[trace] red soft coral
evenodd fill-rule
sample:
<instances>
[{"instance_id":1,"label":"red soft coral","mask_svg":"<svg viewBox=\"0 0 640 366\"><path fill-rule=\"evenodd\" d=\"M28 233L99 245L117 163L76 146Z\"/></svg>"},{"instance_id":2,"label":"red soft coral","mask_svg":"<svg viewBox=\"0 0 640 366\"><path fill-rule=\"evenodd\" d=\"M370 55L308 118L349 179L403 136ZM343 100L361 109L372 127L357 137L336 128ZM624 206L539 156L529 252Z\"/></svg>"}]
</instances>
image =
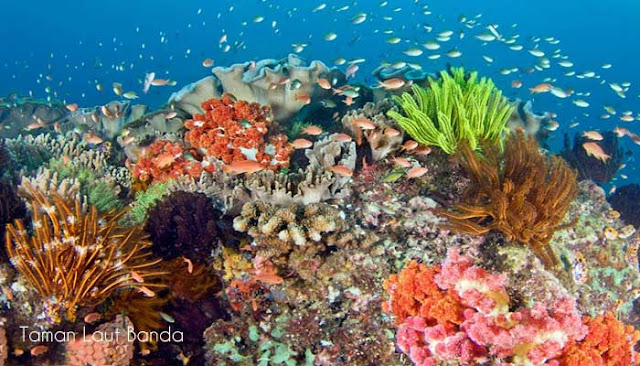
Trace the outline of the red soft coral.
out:
<instances>
[{"instance_id":1,"label":"red soft coral","mask_svg":"<svg viewBox=\"0 0 640 366\"><path fill-rule=\"evenodd\" d=\"M270 108L254 103L249 103L245 101L235 101L225 94L219 99L212 99L201 103L205 114L195 114L194 118L185 122L185 126L188 131L185 136L185 140L204 155L214 157L228 164L238 161L251 160L257 161L266 168L274 170L287 167L293 148L287 142L287 137L279 134L266 138L271 124L272 113Z\"/></svg>"},{"instance_id":2,"label":"red soft coral","mask_svg":"<svg viewBox=\"0 0 640 366\"><path fill-rule=\"evenodd\" d=\"M165 182L169 180L175 179L183 175L187 175L198 178L205 168L201 162L193 159L187 159L185 156L185 149L181 144L159 139L142 152L133 168L133 177L139 181L147 183L152 182ZM205 164L208 171L214 166Z\"/></svg>"},{"instance_id":3,"label":"red soft coral","mask_svg":"<svg viewBox=\"0 0 640 366\"><path fill-rule=\"evenodd\" d=\"M601 365L614 366L618 366L637 365L640 361L638 355L634 350L634 346L640 339L640 332L634 330L633 326L627 326L616 319L614 315L607 313L608 314L598 316L595 318L585 317L584 322L588 329L588 333L582 342L571 342L566 348L563 354L560 358L562 365L571 366L597 366Z\"/></svg>"}]
</instances>

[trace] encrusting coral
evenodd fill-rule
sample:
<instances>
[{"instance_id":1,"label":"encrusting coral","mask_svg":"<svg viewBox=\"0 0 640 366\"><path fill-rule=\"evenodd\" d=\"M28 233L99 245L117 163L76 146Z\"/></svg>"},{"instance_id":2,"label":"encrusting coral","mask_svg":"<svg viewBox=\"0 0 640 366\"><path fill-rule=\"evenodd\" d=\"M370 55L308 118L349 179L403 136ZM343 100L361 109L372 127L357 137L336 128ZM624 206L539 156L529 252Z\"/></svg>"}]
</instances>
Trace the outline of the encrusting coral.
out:
<instances>
[{"instance_id":1,"label":"encrusting coral","mask_svg":"<svg viewBox=\"0 0 640 366\"><path fill-rule=\"evenodd\" d=\"M453 154L461 143L465 142L474 150L480 149L482 144L500 144L508 120L514 109L503 96L490 79L484 78L478 79L477 71L466 75L463 68L452 68L450 72L442 71L438 80L429 79L429 88L423 88L417 85L412 86L413 96L406 92L399 96L394 96L394 100L399 104L405 115L393 110L389 111L388 115L393 118L418 142L424 145L438 146L448 154Z\"/></svg>"},{"instance_id":2,"label":"encrusting coral","mask_svg":"<svg viewBox=\"0 0 640 366\"><path fill-rule=\"evenodd\" d=\"M441 214L449 218L450 223L444 226L452 230L472 234L484 234L492 230L499 230L510 240L514 240L530 247L546 266L553 267L558 263L558 258L548 244L554 232L563 227L562 222L570 204L577 194L576 174L559 156L549 158L539 151L539 147L535 140L526 137L522 131L518 131L507 138L505 150L502 155L496 146L485 148L484 158L478 157L469 145L463 145L458 158L470 181L460 203L455 206L454 211L440 211Z\"/></svg>"},{"instance_id":3,"label":"encrusting coral","mask_svg":"<svg viewBox=\"0 0 640 366\"><path fill-rule=\"evenodd\" d=\"M73 322L79 306L93 307L100 304L118 289L134 288L149 296L155 296L152 289L164 287L157 280L164 273L156 268L160 260L151 258L147 248L151 245L139 227L126 228L119 226L118 222L124 212L99 214L95 206L88 207L88 212L83 212L80 201L67 201L52 191L48 195L36 189L27 187L32 215L33 234L29 233L21 219L7 226L6 241L7 252L13 265L41 295L46 308L46 316L53 322L58 323L65 317Z\"/></svg>"}]
</instances>

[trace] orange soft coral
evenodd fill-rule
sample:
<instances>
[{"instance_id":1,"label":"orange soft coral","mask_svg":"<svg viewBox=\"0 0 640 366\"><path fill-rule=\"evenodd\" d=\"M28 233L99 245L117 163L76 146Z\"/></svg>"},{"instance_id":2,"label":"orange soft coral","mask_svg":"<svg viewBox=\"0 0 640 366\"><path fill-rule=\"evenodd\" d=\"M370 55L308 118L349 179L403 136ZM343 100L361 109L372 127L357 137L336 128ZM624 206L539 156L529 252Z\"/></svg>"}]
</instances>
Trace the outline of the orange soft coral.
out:
<instances>
[{"instance_id":1,"label":"orange soft coral","mask_svg":"<svg viewBox=\"0 0 640 366\"><path fill-rule=\"evenodd\" d=\"M640 361L638 354L634 351L633 347L640 339L640 332L616 319L614 315L607 313L608 314L598 316L595 318L585 317L583 321L588 327L589 331L584 340L577 342L572 342L566 346L562 356L560 359L562 365L571 366L598 366L602 365L613 366L618 366L637 365Z\"/></svg>"},{"instance_id":2,"label":"orange soft coral","mask_svg":"<svg viewBox=\"0 0 640 366\"><path fill-rule=\"evenodd\" d=\"M289 157L293 150L287 142L287 137L279 134L268 138L268 143L265 138L269 132L269 128L272 124L272 113L270 108L256 103L249 103L245 101L234 101L226 94L221 98L206 101L201 105L206 114L195 114L194 118L185 122L185 126L188 130L185 136L186 141L205 155L214 157L229 165L235 161L253 160L258 162L269 169L275 170L287 167L289 163Z\"/></svg>"},{"instance_id":3,"label":"orange soft coral","mask_svg":"<svg viewBox=\"0 0 640 366\"><path fill-rule=\"evenodd\" d=\"M389 303L385 304L385 311L392 313L395 317L397 324L403 323L408 316L420 316L436 324L439 319L441 324L459 325L464 321L463 314L464 307L455 293L439 289L435 282L435 277L440 271L440 266L430 267L412 260L400 274L391 276L389 280L385 282L385 288L391 295Z\"/></svg>"},{"instance_id":4,"label":"orange soft coral","mask_svg":"<svg viewBox=\"0 0 640 366\"><path fill-rule=\"evenodd\" d=\"M145 149L139 157L137 162L133 168L133 177L140 182L164 182L186 175L198 178L204 169L210 171L215 167L207 162L201 162L194 159L188 159L185 155L186 150L180 143L176 143L164 140L159 140L150 145L148 149Z\"/></svg>"}]
</instances>

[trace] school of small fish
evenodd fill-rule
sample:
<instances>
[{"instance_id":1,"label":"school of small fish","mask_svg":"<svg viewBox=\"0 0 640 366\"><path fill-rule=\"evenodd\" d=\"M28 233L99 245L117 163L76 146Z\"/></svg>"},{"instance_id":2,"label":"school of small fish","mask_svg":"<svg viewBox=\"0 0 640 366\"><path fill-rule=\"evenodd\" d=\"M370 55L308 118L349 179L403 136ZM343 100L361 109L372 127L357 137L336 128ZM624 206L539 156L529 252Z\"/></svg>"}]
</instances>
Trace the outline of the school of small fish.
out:
<instances>
[{"instance_id":1,"label":"school of small fish","mask_svg":"<svg viewBox=\"0 0 640 366\"><path fill-rule=\"evenodd\" d=\"M47 100L62 100L71 113L97 99L104 103L114 97L132 100L167 97L155 91L165 88L176 91L174 87L183 86L176 63L200 67L204 76L215 65L225 65L253 59L252 48L258 46L254 40L272 40L277 55L292 51L303 56L324 49L328 59L323 60L343 70L348 81L353 79L364 80L373 88L391 91L409 87L411 82L398 77L370 83L368 73L380 66L401 69L407 67L416 70L438 71L450 63L471 67L492 78L507 96L532 100L545 108L558 110L558 116L544 126L547 131L565 131L578 126L579 121L600 132L611 128L597 124L612 118L627 124L640 120L640 112L628 109L634 92L630 81L611 78L614 63L593 64L587 60L574 59L560 48L561 39L556 36L535 34L534 30L521 30L518 24L498 24L481 13L460 15L454 18L435 12L426 0L401 1L387 0L345 4L317 1L287 4L269 0L259 0L252 16L244 16L233 6L194 9L187 22L162 26L154 36L142 24L97 41L95 46L105 51L103 55L77 62L72 55L51 50L44 69L38 73L29 95L41 96L44 91ZM358 88L347 86L336 87L335 81L319 78L316 82L319 87L340 94L346 107L354 104L360 95ZM211 35L212 42L207 45L185 44L185 39L195 32ZM633 143L640 144L640 139L631 124L624 127L629 131L618 137L630 137ZM297 92L294 97L302 106L311 103L311 95ZM82 69L92 69L92 78L80 81L74 76ZM77 48L88 47L89 40L66 40ZM305 148L310 140L301 138L293 142L294 149ZM42 128L44 124L36 119L25 129L32 130ZM98 145L102 142L88 133L87 142ZM79 84L83 86L80 93L71 93L69 89ZM301 23L311 25L295 30L288 28ZM515 54L518 61L503 65L502 59L515 60ZM328 108L336 107L334 101L322 103ZM138 51L133 58L130 50L133 46ZM183 50L179 52L174 46L178 43ZM165 119L176 117L169 112ZM482 52L468 51L480 47ZM375 45L376 51L371 53L371 45ZM26 60L23 66L30 69Z\"/></svg>"}]
</instances>

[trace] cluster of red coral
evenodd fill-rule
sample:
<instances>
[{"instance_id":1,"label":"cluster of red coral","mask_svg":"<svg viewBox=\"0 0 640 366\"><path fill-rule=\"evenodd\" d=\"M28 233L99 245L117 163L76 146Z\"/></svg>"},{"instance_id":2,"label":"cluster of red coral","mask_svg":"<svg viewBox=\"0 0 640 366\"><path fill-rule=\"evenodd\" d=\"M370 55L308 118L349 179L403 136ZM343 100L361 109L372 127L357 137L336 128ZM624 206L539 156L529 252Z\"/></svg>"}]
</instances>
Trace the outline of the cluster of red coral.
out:
<instances>
[{"instance_id":1,"label":"cluster of red coral","mask_svg":"<svg viewBox=\"0 0 640 366\"><path fill-rule=\"evenodd\" d=\"M293 149L287 142L287 137L280 134L269 137L268 142L264 139L269 132L272 113L269 107L243 101L235 101L225 94L222 98L205 101L202 105L205 114L195 114L194 118L185 122L185 126L188 130L185 137L186 141L205 155L214 157L228 164L238 161L253 160L258 162L266 168L274 170L287 167Z\"/></svg>"},{"instance_id":2,"label":"cluster of red coral","mask_svg":"<svg viewBox=\"0 0 640 366\"><path fill-rule=\"evenodd\" d=\"M141 153L136 164L133 169L133 177L140 182L165 182L172 179L175 179L183 175L188 175L196 178L201 176L202 170L213 171L214 165L198 161L192 158L190 159L185 156L186 149L180 143L163 140L158 140L151 145Z\"/></svg>"},{"instance_id":3,"label":"cluster of red coral","mask_svg":"<svg viewBox=\"0 0 640 366\"><path fill-rule=\"evenodd\" d=\"M506 277L488 272L474 265L470 259L461 255L456 248L451 248L446 259L440 266L429 267L412 261L399 275L392 275L384 285L391 297L384 310L394 315L398 325L397 345L417 365L434 365L444 361L460 364L480 364L493 360L500 364L575 365L633 365L639 361L633 347L640 338L640 334L609 315L595 318L581 317L572 298L563 298L548 306L539 303L529 308L509 309L510 300L504 285Z\"/></svg>"}]
</instances>

